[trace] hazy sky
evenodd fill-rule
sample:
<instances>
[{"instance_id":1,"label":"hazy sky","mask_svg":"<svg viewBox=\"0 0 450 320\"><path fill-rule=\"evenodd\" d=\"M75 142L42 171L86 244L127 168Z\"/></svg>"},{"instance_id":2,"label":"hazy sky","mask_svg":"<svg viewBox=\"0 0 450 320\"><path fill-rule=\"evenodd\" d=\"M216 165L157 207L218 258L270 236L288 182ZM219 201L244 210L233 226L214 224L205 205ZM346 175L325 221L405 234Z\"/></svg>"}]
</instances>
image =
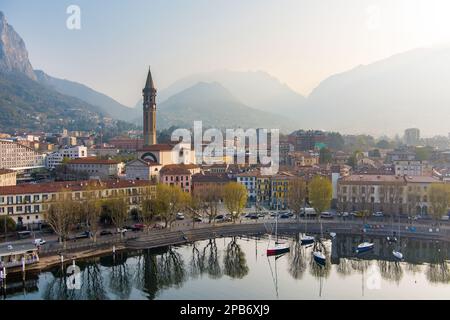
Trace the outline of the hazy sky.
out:
<instances>
[{"instance_id":1,"label":"hazy sky","mask_svg":"<svg viewBox=\"0 0 450 320\"><path fill-rule=\"evenodd\" d=\"M20 0L0 0L0 10L4 11L9 22L25 40L33 66L55 76L80 82L109 95L126 105L133 105L140 97L147 67L151 64L157 86L162 89L181 77L194 73L225 69L244 71L249 70L263 70L278 78L295 90L306 95L325 78L335 73L345 71L361 64L366 64L417 47L450 42L450 1L444 0L267 0L85 0L42 0L38 1ZM81 30L67 30L66 25L66 8L73 3L81 8Z\"/></svg>"}]
</instances>

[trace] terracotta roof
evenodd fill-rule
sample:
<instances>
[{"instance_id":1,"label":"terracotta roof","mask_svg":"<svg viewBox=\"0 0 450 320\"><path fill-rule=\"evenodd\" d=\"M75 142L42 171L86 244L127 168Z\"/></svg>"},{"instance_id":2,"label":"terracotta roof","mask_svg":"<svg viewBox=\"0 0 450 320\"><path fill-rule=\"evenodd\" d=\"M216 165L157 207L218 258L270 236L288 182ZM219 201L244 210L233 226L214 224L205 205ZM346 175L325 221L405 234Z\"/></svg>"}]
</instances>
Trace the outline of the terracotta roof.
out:
<instances>
[{"instance_id":1,"label":"terracotta roof","mask_svg":"<svg viewBox=\"0 0 450 320\"><path fill-rule=\"evenodd\" d=\"M136 159L131 161L126 164L128 166L136 162L138 162L145 165L149 167L154 166L161 166L161 164L157 162L149 160Z\"/></svg>"},{"instance_id":2,"label":"terracotta roof","mask_svg":"<svg viewBox=\"0 0 450 320\"><path fill-rule=\"evenodd\" d=\"M86 158L80 158L72 160L69 161L68 164L117 164L121 163L119 161L111 160L107 160L95 158L88 157Z\"/></svg>"},{"instance_id":3,"label":"terracotta roof","mask_svg":"<svg viewBox=\"0 0 450 320\"><path fill-rule=\"evenodd\" d=\"M192 183L225 183L231 181L227 175L223 174L207 174L197 173L192 176Z\"/></svg>"},{"instance_id":4,"label":"terracotta roof","mask_svg":"<svg viewBox=\"0 0 450 320\"><path fill-rule=\"evenodd\" d=\"M107 189L116 189L134 187L140 187L154 184L149 181L137 180L107 180L103 181L91 180L86 181L74 181L56 182L37 184L22 184L14 186L10 186L0 187L0 195L30 194L43 193L54 193L62 191L62 190L79 191L85 190L88 186L101 186Z\"/></svg>"},{"instance_id":5,"label":"terracotta roof","mask_svg":"<svg viewBox=\"0 0 450 320\"><path fill-rule=\"evenodd\" d=\"M390 183L405 184L406 182L404 178L405 177L393 175L350 175L340 179L340 183L352 183L359 184L363 183L376 184Z\"/></svg>"},{"instance_id":6,"label":"terracotta roof","mask_svg":"<svg viewBox=\"0 0 450 320\"><path fill-rule=\"evenodd\" d=\"M149 146L145 146L141 149L138 151L171 151L175 146L176 145L168 144L156 144Z\"/></svg>"},{"instance_id":7,"label":"terracotta roof","mask_svg":"<svg viewBox=\"0 0 450 320\"><path fill-rule=\"evenodd\" d=\"M191 171L188 170L190 170L199 168L199 166L194 164L170 164L172 165L167 165L165 166L160 170L160 174L167 174L171 175L176 174L191 174Z\"/></svg>"},{"instance_id":8,"label":"terracotta roof","mask_svg":"<svg viewBox=\"0 0 450 320\"><path fill-rule=\"evenodd\" d=\"M405 180L409 183L433 183L440 182L440 180L434 177L430 176L405 176Z\"/></svg>"}]
</instances>

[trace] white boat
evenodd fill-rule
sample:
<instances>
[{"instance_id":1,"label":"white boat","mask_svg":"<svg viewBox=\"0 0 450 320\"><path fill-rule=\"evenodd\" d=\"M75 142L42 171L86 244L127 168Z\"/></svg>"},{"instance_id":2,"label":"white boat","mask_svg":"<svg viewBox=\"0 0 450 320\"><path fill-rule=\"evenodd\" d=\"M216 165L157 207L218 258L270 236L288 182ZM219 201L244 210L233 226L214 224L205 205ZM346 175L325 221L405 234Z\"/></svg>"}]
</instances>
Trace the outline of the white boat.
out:
<instances>
[{"instance_id":1,"label":"white boat","mask_svg":"<svg viewBox=\"0 0 450 320\"><path fill-rule=\"evenodd\" d=\"M336 236L336 233L334 232L330 232L330 236L333 238L337 237Z\"/></svg>"},{"instance_id":2,"label":"white boat","mask_svg":"<svg viewBox=\"0 0 450 320\"><path fill-rule=\"evenodd\" d=\"M269 245L271 244L271 239L269 239L269 244L266 252L268 256L279 255L284 253L289 252L290 248L289 244L287 244L283 242L279 242L278 239L278 217L277 215L276 221L275 236L276 240L273 245Z\"/></svg>"},{"instance_id":3,"label":"white boat","mask_svg":"<svg viewBox=\"0 0 450 320\"><path fill-rule=\"evenodd\" d=\"M392 253L395 258L399 260L402 260L403 258L403 254L401 252L394 250L393 249Z\"/></svg>"},{"instance_id":4,"label":"white boat","mask_svg":"<svg viewBox=\"0 0 450 320\"><path fill-rule=\"evenodd\" d=\"M357 246L356 252L359 253L365 252L373 249L375 244L367 242L363 242Z\"/></svg>"},{"instance_id":5,"label":"white boat","mask_svg":"<svg viewBox=\"0 0 450 320\"><path fill-rule=\"evenodd\" d=\"M311 236L305 235L300 238L300 244L302 245L306 245L314 243L315 239L313 236Z\"/></svg>"},{"instance_id":6,"label":"white boat","mask_svg":"<svg viewBox=\"0 0 450 320\"><path fill-rule=\"evenodd\" d=\"M324 254L320 251L314 251L313 254L314 259L318 264L323 265L326 263L326 258Z\"/></svg>"}]
</instances>

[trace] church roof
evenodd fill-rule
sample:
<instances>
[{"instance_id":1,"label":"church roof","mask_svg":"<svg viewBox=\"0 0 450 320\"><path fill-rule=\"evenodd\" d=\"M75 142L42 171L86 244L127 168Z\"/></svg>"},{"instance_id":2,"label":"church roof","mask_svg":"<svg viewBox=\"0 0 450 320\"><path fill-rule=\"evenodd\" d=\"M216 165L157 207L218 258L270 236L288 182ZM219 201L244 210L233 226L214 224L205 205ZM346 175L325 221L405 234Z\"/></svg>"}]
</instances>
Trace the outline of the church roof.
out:
<instances>
[{"instance_id":1,"label":"church roof","mask_svg":"<svg viewBox=\"0 0 450 320\"><path fill-rule=\"evenodd\" d=\"M175 146L176 145L168 144L152 144L154 145L145 146L144 145L142 149L138 150L140 151L171 151Z\"/></svg>"}]
</instances>

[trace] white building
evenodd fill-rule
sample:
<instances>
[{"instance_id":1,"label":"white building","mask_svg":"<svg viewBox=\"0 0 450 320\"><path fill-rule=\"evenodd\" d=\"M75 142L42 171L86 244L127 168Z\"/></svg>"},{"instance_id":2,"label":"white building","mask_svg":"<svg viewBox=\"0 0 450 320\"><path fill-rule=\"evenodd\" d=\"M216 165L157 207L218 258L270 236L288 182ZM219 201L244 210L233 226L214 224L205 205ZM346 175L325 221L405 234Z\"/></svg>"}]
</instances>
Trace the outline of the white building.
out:
<instances>
[{"instance_id":1,"label":"white building","mask_svg":"<svg viewBox=\"0 0 450 320\"><path fill-rule=\"evenodd\" d=\"M26 170L30 169L41 168L45 166L45 159L46 155L38 152L30 148L25 146L18 143L7 140L0 140L0 168L6 169L19 170Z\"/></svg>"},{"instance_id":2,"label":"white building","mask_svg":"<svg viewBox=\"0 0 450 320\"><path fill-rule=\"evenodd\" d=\"M90 179L103 179L116 178L122 175L123 166L121 162L112 160L106 160L94 158L77 158L79 159L70 160L68 163L68 168L74 171L79 172L84 172L88 174Z\"/></svg>"},{"instance_id":3,"label":"white building","mask_svg":"<svg viewBox=\"0 0 450 320\"><path fill-rule=\"evenodd\" d=\"M162 165L154 162L146 161L139 159L128 162L126 165L126 180L152 180L159 181L159 173L162 167Z\"/></svg>"},{"instance_id":4,"label":"white building","mask_svg":"<svg viewBox=\"0 0 450 320\"><path fill-rule=\"evenodd\" d=\"M53 169L57 166L61 164L65 158L72 160L80 158L86 158L88 154L87 149L87 147L83 146L78 146L74 147L67 147L59 150L48 155L46 161L46 167L49 169Z\"/></svg>"},{"instance_id":5,"label":"white building","mask_svg":"<svg viewBox=\"0 0 450 320\"><path fill-rule=\"evenodd\" d=\"M394 167L395 175L404 176L402 175L411 176L430 176L432 173L432 169L430 165L426 161L414 160L398 160L394 162Z\"/></svg>"}]
</instances>

